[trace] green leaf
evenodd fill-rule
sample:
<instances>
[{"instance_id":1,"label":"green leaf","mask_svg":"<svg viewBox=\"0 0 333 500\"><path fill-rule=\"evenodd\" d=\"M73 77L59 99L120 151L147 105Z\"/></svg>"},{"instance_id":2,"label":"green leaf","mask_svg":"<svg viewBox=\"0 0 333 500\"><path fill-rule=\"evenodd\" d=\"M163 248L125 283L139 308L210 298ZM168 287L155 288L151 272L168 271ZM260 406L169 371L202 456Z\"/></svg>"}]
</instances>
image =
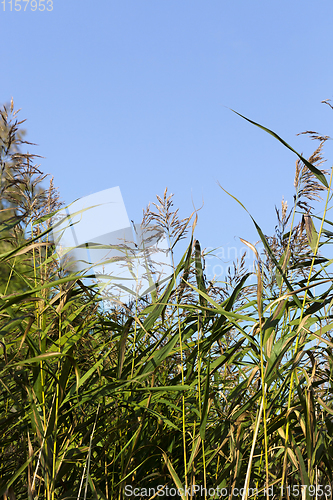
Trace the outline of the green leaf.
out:
<instances>
[{"instance_id":1,"label":"green leaf","mask_svg":"<svg viewBox=\"0 0 333 500\"><path fill-rule=\"evenodd\" d=\"M250 123L258 127L274 137L280 142L287 148L297 155L298 157L309 169L318 179L326 188L328 188L328 184L326 179L323 173L302 156L280 137L276 133L269 129L253 121L232 109L231 109L234 113L246 120Z\"/></svg>"},{"instance_id":2,"label":"green leaf","mask_svg":"<svg viewBox=\"0 0 333 500\"><path fill-rule=\"evenodd\" d=\"M209 383L210 377L210 367L209 360L208 360L206 372L206 381L205 386L204 399L202 411L201 416L201 420L199 432L201 439L203 440L205 439L206 427L208 417L209 409L209 397L210 387Z\"/></svg>"},{"instance_id":3,"label":"green leaf","mask_svg":"<svg viewBox=\"0 0 333 500\"><path fill-rule=\"evenodd\" d=\"M173 480L179 492L182 499L182 500L186 500L187 494L185 497L185 494L183 486L180 479L168 457L164 451L162 451L163 457L166 464Z\"/></svg>"},{"instance_id":4,"label":"green leaf","mask_svg":"<svg viewBox=\"0 0 333 500\"><path fill-rule=\"evenodd\" d=\"M310 215L308 214L304 214L303 216L303 220L305 225L308 242L311 249L314 254L316 253L318 246L318 234L316 230L312 219Z\"/></svg>"}]
</instances>

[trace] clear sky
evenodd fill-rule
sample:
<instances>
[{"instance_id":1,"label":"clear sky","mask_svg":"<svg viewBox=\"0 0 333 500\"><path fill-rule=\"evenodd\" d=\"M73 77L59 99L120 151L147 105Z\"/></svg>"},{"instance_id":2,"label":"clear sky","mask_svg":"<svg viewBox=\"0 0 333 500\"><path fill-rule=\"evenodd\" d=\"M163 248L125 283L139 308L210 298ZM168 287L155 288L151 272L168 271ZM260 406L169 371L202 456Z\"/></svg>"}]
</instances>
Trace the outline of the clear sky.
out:
<instances>
[{"instance_id":1,"label":"clear sky","mask_svg":"<svg viewBox=\"0 0 333 500\"><path fill-rule=\"evenodd\" d=\"M22 108L20 116L27 119L28 140L39 144L32 152L42 155L41 168L54 176L62 198L66 203L109 187L120 186L129 217L139 222L143 208L167 187L175 196L175 203L183 217L205 203L199 214L197 235L203 247L241 247L239 236L252 242L258 239L248 215L218 187L217 181L242 201L266 233L272 233L275 225L275 205L279 205L282 197L292 203L295 156L271 137L232 113L230 107L274 130L295 148L308 157L316 144L296 133L311 129L331 136L333 112L320 101L333 97L332 32L333 0L251 0L94 0L49 0L44 11L39 11L43 3L17 1L15 10L15 0L0 3L1 62L0 103L8 102L13 95L16 107ZM326 142L325 153L332 158L332 144Z\"/></svg>"}]
</instances>

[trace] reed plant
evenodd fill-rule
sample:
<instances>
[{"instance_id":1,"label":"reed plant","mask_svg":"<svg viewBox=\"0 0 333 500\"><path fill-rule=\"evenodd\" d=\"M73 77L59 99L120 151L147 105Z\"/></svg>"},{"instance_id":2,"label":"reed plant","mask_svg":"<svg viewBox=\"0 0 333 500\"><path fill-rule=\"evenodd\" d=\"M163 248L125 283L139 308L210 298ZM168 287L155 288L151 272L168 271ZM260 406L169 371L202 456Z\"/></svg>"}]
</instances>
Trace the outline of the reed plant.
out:
<instances>
[{"instance_id":1,"label":"reed plant","mask_svg":"<svg viewBox=\"0 0 333 500\"><path fill-rule=\"evenodd\" d=\"M196 216L180 220L167 191L145 212L145 222L159 225L167 233L172 249L188 230L188 246L178 265L174 261L171 279L148 297L110 309L101 308L102 297L95 285L87 285L82 275L62 271L57 263L50 235L52 216L59 206L52 182L48 190L38 190L42 175L32 156L12 148L19 139L19 126L13 108L2 110L1 189L2 200L0 262L2 275L0 305L0 495L5 499L150 499L163 497L198 498L319 498L332 498L333 477L332 323L332 261L326 253L333 235L329 218L332 172L321 170L323 144L328 138L311 133L320 144L308 161L296 152L295 198L290 212L284 199L277 213L277 225L273 235L264 235L258 223L252 219L265 250L261 255L253 244L244 241L254 254L256 283L249 282L253 273L246 269L244 259L231 270L224 283L208 282L204 272L205 253L195 235ZM315 211L311 203L323 196L323 209ZM267 128L285 147L292 148Z\"/></svg>"}]
</instances>

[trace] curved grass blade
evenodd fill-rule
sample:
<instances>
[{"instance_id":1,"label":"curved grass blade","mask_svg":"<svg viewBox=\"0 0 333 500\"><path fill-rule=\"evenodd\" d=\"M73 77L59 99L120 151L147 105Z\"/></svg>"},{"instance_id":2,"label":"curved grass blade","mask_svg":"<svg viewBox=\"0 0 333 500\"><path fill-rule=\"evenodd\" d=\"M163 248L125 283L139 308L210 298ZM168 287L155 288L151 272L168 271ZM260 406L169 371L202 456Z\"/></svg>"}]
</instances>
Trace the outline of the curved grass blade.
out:
<instances>
[{"instance_id":1,"label":"curved grass blade","mask_svg":"<svg viewBox=\"0 0 333 500\"><path fill-rule=\"evenodd\" d=\"M295 150L285 141L273 131L251 120L243 115L232 109L231 109L234 113L241 117L250 123L256 126L271 135L280 142L287 148L298 156L298 157L309 169L318 179L327 189L329 187L326 179L323 173L313 165Z\"/></svg>"}]
</instances>

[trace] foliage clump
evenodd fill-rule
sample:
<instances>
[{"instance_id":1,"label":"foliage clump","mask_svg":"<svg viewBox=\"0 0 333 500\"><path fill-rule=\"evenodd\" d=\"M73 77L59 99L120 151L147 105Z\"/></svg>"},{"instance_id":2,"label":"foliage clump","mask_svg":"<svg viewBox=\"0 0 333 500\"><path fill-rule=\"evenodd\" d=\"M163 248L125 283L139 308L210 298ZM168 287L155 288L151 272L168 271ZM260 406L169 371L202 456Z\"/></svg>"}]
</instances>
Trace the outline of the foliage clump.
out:
<instances>
[{"instance_id":1,"label":"foliage clump","mask_svg":"<svg viewBox=\"0 0 333 500\"><path fill-rule=\"evenodd\" d=\"M191 498L200 486L195 498L231 497L242 490L242 498L268 498L273 487L275 497L288 498L303 484L303 498L310 498L322 491L331 499L333 481L332 416L332 275L326 251L332 236L328 214L332 183L326 179L327 171L320 170L325 137L317 136L321 143L309 160L297 155L294 204L290 211L283 199L273 236L265 236L254 220L265 253L260 256L254 246L246 242L256 258L256 285L250 285L244 258L230 269L224 283L206 280L204 269L204 252L194 236L196 218L180 219L168 191L144 212L144 224L153 224L168 234L171 249L188 234L189 245L179 264L173 262L172 278L144 300L106 310L101 307L102 298L93 284L88 286L78 274L61 274L56 264L50 235L52 215L60 206L52 181L48 190L40 187L45 177L34 163L37 156L21 152L26 145L12 104L1 111L0 260L1 277L0 286L0 495L8 499L94 499L155 498L176 488L183 499ZM311 203L326 195L323 211L315 213Z\"/></svg>"}]
</instances>

